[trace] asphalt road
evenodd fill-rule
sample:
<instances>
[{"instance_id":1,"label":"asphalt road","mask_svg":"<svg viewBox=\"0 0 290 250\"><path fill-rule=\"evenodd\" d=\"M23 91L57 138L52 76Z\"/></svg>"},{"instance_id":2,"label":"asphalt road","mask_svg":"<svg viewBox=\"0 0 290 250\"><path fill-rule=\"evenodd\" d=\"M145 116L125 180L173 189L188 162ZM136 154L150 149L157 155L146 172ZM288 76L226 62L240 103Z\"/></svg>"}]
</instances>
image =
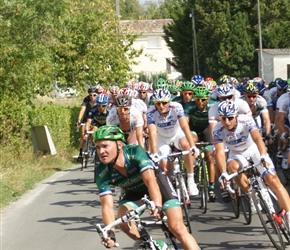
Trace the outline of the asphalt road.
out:
<instances>
[{"instance_id":1,"label":"asphalt road","mask_svg":"<svg viewBox=\"0 0 290 250\"><path fill-rule=\"evenodd\" d=\"M5 209L1 215L1 250L52 250L97 249L97 250L106 249L100 243L100 239L95 229L95 224L102 223L101 211L97 188L93 181L93 167L90 166L82 172L81 172L78 166L71 169L57 173L39 184L36 188L25 195L18 201L12 204ZM210 203L208 212L203 215L198 207L198 198L194 198L190 209L191 223L193 230L193 234L203 250L242 249L274 249L271 243L260 224L255 214L251 225L246 226L242 217L238 219L234 219L230 204L225 204L219 199L214 203ZM116 236L120 245L119 249L132 249L133 241L118 230ZM162 238L162 234L157 230L153 230L154 235L158 238Z\"/></svg>"}]
</instances>

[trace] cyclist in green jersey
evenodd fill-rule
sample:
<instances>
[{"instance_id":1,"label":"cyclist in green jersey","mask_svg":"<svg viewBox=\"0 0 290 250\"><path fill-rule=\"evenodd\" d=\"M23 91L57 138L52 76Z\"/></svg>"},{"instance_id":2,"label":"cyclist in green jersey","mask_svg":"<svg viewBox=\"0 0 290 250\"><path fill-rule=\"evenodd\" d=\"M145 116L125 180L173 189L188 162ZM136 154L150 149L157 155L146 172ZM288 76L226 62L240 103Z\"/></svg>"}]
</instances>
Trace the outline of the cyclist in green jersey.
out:
<instances>
[{"instance_id":1,"label":"cyclist in green jersey","mask_svg":"<svg viewBox=\"0 0 290 250\"><path fill-rule=\"evenodd\" d=\"M170 181L162 169L155 166L148 156L145 150L139 145L124 145L123 142L125 141L124 134L121 129L116 126L106 125L99 128L94 135L96 143L97 153L101 162L96 173L96 183L98 187L102 209L103 224L107 225L115 220L115 216L114 205L111 186L117 186L121 187L125 190L125 194L119 204L117 215L118 218L123 216L130 210L135 209L142 204L141 199L145 194L149 194L150 198L154 201L156 208L153 214L156 218L161 219L163 211L166 213L169 229L182 244L184 249L200 249L192 235L189 234L183 222L182 211L175 191ZM134 222L119 224L121 230L134 240L138 240L140 235ZM108 248L112 248L116 240L114 229L108 232L109 237L107 241L101 242Z\"/></svg>"},{"instance_id":2,"label":"cyclist in green jersey","mask_svg":"<svg viewBox=\"0 0 290 250\"><path fill-rule=\"evenodd\" d=\"M181 103L184 109L186 103L192 101L195 87L195 85L194 83L189 81L186 81L182 83L180 87L181 89L181 95L174 98L172 101Z\"/></svg>"},{"instance_id":3,"label":"cyclist in green jersey","mask_svg":"<svg viewBox=\"0 0 290 250\"><path fill-rule=\"evenodd\" d=\"M195 131L193 135L196 143L198 141L203 141L210 142L211 140L209 129L208 116L208 111L211 106L216 102L210 99L210 94L209 90L205 87L200 86L194 89L194 97L195 101L188 102L185 106L184 110L187 117L188 117L191 131ZM209 197L210 201L214 202L216 200L216 196L214 192L215 174L216 176L213 154L213 146L206 146L206 152L207 164L209 168Z\"/></svg>"}]
</instances>

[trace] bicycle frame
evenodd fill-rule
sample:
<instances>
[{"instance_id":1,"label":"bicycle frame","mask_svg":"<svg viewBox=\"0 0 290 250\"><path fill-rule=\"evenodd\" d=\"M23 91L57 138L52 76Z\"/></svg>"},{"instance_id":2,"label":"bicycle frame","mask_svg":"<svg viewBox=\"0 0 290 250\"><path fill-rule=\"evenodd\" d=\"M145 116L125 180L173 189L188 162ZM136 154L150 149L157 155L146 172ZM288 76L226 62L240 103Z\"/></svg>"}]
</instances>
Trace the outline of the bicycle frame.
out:
<instances>
[{"instance_id":1,"label":"bicycle frame","mask_svg":"<svg viewBox=\"0 0 290 250\"><path fill-rule=\"evenodd\" d=\"M147 223L141 220L139 216L141 213L147 209L154 212L155 206L154 201L151 201L145 196L142 200L144 204L134 210L128 211L123 217L119 218L113 222L103 228L102 228L100 224L95 225L98 232L102 240L106 241L108 237L108 231L120 224L126 222L132 221L136 223L139 232L141 237L139 242L137 241L134 245L137 243L141 243L146 242L144 243L149 245L152 250L161 250L161 249L145 227L147 225L156 225L160 226L160 222ZM174 237L165 224L166 217L165 219L164 217L161 223L161 228L166 238L168 245L172 250L177 249L176 245L172 239ZM117 243L115 243L115 247L117 247L120 245Z\"/></svg>"}]
</instances>

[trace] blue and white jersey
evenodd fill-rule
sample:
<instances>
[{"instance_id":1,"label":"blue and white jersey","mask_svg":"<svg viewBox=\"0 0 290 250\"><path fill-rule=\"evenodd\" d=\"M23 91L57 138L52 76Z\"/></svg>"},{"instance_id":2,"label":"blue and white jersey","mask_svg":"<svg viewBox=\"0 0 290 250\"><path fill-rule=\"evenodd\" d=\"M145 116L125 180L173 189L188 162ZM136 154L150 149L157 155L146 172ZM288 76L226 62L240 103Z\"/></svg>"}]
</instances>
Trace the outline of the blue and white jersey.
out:
<instances>
[{"instance_id":1,"label":"blue and white jersey","mask_svg":"<svg viewBox=\"0 0 290 250\"><path fill-rule=\"evenodd\" d=\"M163 137L170 138L176 135L179 130L181 130L181 128L178 119L185 116L184 110L181 104L177 102L173 102L171 101L169 105L169 108L168 113L166 117L164 117L160 114L155 106L155 105L150 107L146 113L147 117L147 123L148 125L153 124L157 125L156 126L158 135Z\"/></svg>"},{"instance_id":2,"label":"blue and white jersey","mask_svg":"<svg viewBox=\"0 0 290 250\"><path fill-rule=\"evenodd\" d=\"M255 103L253 108L251 108L252 114L254 118L256 118L263 112L268 112L267 106L267 102L266 101L262 96L258 95ZM245 95L240 98L245 101L246 101Z\"/></svg>"},{"instance_id":3,"label":"blue and white jersey","mask_svg":"<svg viewBox=\"0 0 290 250\"><path fill-rule=\"evenodd\" d=\"M265 99L267 103L267 106L270 107L274 107L274 108L276 107L276 103L278 98L277 89L277 87L274 87L269 90L267 92L266 90L263 96Z\"/></svg>"},{"instance_id":4,"label":"blue and white jersey","mask_svg":"<svg viewBox=\"0 0 290 250\"><path fill-rule=\"evenodd\" d=\"M231 132L226 129L221 122L218 122L213 131L213 142L214 144L224 142L225 146L226 146L231 150L235 151L236 152L241 152L241 153L250 147L254 142L250 134L253 130L257 129L256 123L255 122L253 118L247 115L239 115L237 119L237 125L235 131Z\"/></svg>"}]
</instances>

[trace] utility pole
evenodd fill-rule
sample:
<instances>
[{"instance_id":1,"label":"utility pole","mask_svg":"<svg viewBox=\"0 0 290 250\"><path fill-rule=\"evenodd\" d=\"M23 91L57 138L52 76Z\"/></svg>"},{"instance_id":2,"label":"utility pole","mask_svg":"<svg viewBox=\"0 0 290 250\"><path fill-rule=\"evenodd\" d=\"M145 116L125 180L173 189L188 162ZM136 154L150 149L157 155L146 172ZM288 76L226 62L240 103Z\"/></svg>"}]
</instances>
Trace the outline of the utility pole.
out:
<instances>
[{"instance_id":1,"label":"utility pole","mask_svg":"<svg viewBox=\"0 0 290 250\"><path fill-rule=\"evenodd\" d=\"M195 22L194 11L194 7L193 9L192 7L190 16L192 20L192 44L193 50L192 48L193 56L193 75L196 75L196 70L198 74L200 74L199 69L199 63L198 59L197 44L196 35Z\"/></svg>"},{"instance_id":2,"label":"utility pole","mask_svg":"<svg viewBox=\"0 0 290 250\"><path fill-rule=\"evenodd\" d=\"M115 0L116 10L116 15L119 20L120 14L120 7L119 0Z\"/></svg>"},{"instance_id":3,"label":"utility pole","mask_svg":"<svg viewBox=\"0 0 290 250\"><path fill-rule=\"evenodd\" d=\"M263 52L262 39L261 22L260 5L260 0L257 0L258 16L258 23L259 39L259 50L260 58L259 62L260 66L260 72L258 73L262 74L260 76L263 80L264 78L264 67Z\"/></svg>"}]
</instances>

